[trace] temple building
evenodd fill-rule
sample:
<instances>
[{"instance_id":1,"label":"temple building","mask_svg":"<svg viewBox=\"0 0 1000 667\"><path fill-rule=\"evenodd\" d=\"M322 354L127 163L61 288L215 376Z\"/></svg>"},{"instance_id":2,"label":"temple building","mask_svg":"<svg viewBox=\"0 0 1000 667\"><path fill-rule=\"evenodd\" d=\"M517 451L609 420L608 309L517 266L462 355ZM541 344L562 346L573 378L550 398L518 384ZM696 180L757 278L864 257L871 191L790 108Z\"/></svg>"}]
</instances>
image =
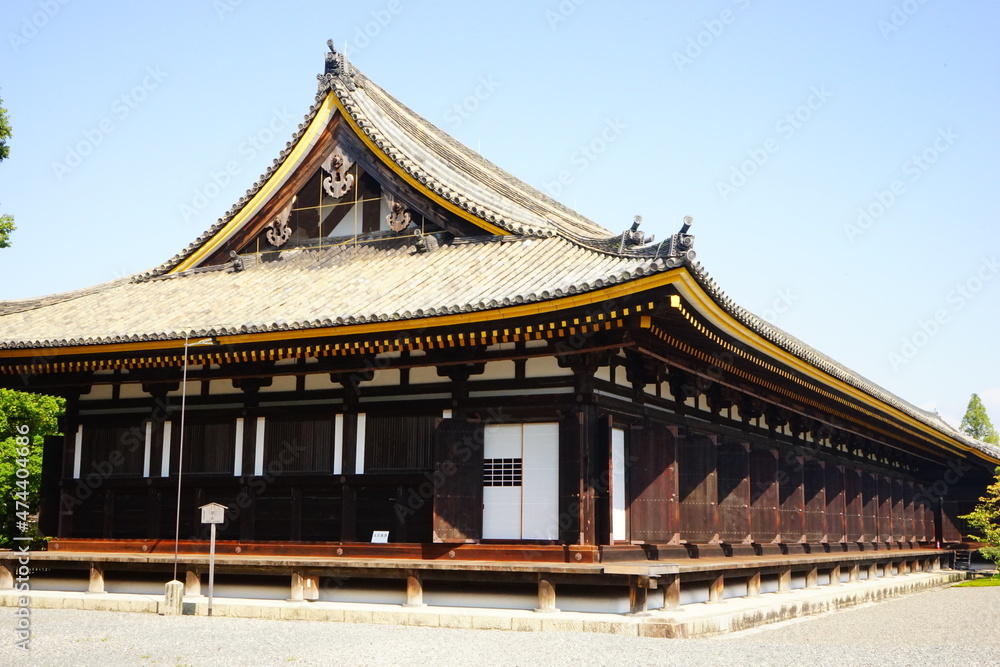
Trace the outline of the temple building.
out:
<instances>
[{"instance_id":1,"label":"temple building","mask_svg":"<svg viewBox=\"0 0 1000 667\"><path fill-rule=\"evenodd\" d=\"M678 232L661 240L647 239L636 222L611 229L589 220L488 162L391 97L331 47L315 101L274 164L218 222L168 261L148 272L69 293L0 303L0 387L66 396L65 435L45 441L40 525L52 553L172 554L179 516L179 551L187 556L206 553L206 533L197 508L213 501L228 507L219 531L219 555L293 558L406 559L412 595L419 561L496 562L601 566L606 576L635 576L637 564L679 563L682 587L685 565L699 560L801 556L807 572L828 570L831 584L858 564L916 563L941 545L963 541L958 518L980 494L1000 461L1000 449L976 441L755 316L727 298L695 258L691 220L677 221ZM750 590L773 573L784 586L786 571L776 568L743 575ZM631 578L632 611L636 605L647 580ZM299 584L320 572L303 564ZM708 594L721 595L721 574Z\"/></svg>"}]
</instances>

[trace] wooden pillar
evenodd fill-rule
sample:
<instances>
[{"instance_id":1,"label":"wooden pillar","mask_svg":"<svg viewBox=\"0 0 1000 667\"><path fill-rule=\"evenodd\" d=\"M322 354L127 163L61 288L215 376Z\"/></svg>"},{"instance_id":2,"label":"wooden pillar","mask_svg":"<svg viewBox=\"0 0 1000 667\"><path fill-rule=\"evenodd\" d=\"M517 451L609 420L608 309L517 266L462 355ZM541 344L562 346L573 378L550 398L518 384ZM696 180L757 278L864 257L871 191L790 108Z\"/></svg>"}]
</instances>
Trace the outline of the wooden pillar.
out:
<instances>
[{"instance_id":1,"label":"wooden pillar","mask_svg":"<svg viewBox=\"0 0 1000 667\"><path fill-rule=\"evenodd\" d=\"M778 593L787 593L791 591L791 567L782 567L778 574Z\"/></svg>"},{"instance_id":2,"label":"wooden pillar","mask_svg":"<svg viewBox=\"0 0 1000 667\"><path fill-rule=\"evenodd\" d=\"M868 580L872 581L878 578L878 566L877 562L874 562L868 565Z\"/></svg>"},{"instance_id":3,"label":"wooden pillar","mask_svg":"<svg viewBox=\"0 0 1000 667\"><path fill-rule=\"evenodd\" d=\"M941 567L941 560L939 556L936 556L931 559L931 566L930 568L932 572L940 571Z\"/></svg>"},{"instance_id":4,"label":"wooden pillar","mask_svg":"<svg viewBox=\"0 0 1000 667\"><path fill-rule=\"evenodd\" d=\"M850 565L849 572L849 583L856 583L860 581L860 567L857 563Z\"/></svg>"},{"instance_id":5,"label":"wooden pillar","mask_svg":"<svg viewBox=\"0 0 1000 667\"><path fill-rule=\"evenodd\" d=\"M665 582L663 586L663 610L679 610L680 604L680 576L676 574L664 575Z\"/></svg>"},{"instance_id":6,"label":"wooden pillar","mask_svg":"<svg viewBox=\"0 0 1000 667\"><path fill-rule=\"evenodd\" d=\"M558 611L556 604L556 587L551 578L539 573L537 585L538 606L535 611L540 612L551 612Z\"/></svg>"},{"instance_id":7,"label":"wooden pillar","mask_svg":"<svg viewBox=\"0 0 1000 667\"><path fill-rule=\"evenodd\" d=\"M709 588L709 603L718 603L724 601L724 587L725 583L724 579L724 575L720 573L720 574L710 581Z\"/></svg>"},{"instance_id":8,"label":"wooden pillar","mask_svg":"<svg viewBox=\"0 0 1000 667\"><path fill-rule=\"evenodd\" d=\"M841 566L842 565L838 564L831 568L830 572L830 576L829 585L841 585Z\"/></svg>"},{"instance_id":9,"label":"wooden pillar","mask_svg":"<svg viewBox=\"0 0 1000 667\"><path fill-rule=\"evenodd\" d=\"M808 570L806 574L805 588L816 588L818 585L818 569L815 565Z\"/></svg>"},{"instance_id":10,"label":"wooden pillar","mask_svg":"<svg viewBox=\"0 0 1000 667\"><path fill-rule=\"evenodd\" d=\"M5 561L0 564L0 590L8 590L14 588L15 576L14 561Z\"/></svg>"},{"instance_id":11,"label":"wooden pillar","mask_svg":"<svg viewBox=\"0 0 1000 667\"><path fill-rule=\"evenodd\" d=\"M90 563L88 593L105 593L104 569L99 563Z\"/></svg>"},{"instance_id":12,"label":"wooden pillar","mask_svg":"<svg viewBox=\"0 0 1000 667\"><path fill-rule=\"evenodd\" d=\"M187 596L201 596L201 587L200 572L197 570L187 570L185 574L185 587L184 594Z\"/></svg>"},{"instance_id":13,"label":"wooden pillar","mask_svg":"<svg viewBox=\"0 0 1000 667\"><path fill-rule=\"evenodd\" d=\"M754 571L747 580L747 591L746 596L751 598L760 596L761 584L761 575L760 571Z\"/></svg>"},{"instance_id":14,"label":"wooden pillar","mask_svg":"<svg viewBox=\"0 0 1000 667\"><path fill-rule=\"evenodd\" d=\"M420 572L411 570L407 573L406 586L406 602L404 606L409 607L421 607L426 606L423 601L423 587L422 576Z\"/></svg>"},{"instance_id":15,"label":"wooden pillar","mask_svg":"<svg viewBox=\"0 0 1000 667\"><path fill-rule=\"evenodd\" d=\"M648 614L647 609L647 600L648 590L651 586L651 577L643 575L629 575L629 594L630 610L629 614L635 616Z\"/></svg>"},{"instance_id":16,"label":"wooden pillar","mask_svg":"<svg viewBox=\"0 0 1000 667\"><path fill-rule=\"evenodd\" d=\"M319 596L318 576L314 575L307 575L300 569L293 569L291 576L291 582L290 601L318 600Z\"/></svg>"}]
</instances>

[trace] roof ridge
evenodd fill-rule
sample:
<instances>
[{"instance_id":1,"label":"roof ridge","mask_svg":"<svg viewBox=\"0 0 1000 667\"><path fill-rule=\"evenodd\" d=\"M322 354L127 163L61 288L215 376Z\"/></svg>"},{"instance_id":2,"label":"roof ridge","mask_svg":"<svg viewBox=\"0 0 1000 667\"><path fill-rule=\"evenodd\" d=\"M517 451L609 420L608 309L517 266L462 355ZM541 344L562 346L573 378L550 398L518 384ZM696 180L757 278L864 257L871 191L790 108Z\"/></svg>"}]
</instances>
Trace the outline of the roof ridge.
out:
<instances>
[{"instance_id":1,"label":"roof ridge","mask_svg":"<svg viewBox=\"0 0 1000 667\"><path fill-rule=\"evenodd\" d=\"M133 275L121 277L114 280L67 292L63 292L37 297L4 301L0 301L0 316L25 312L81 298L128 283L133 282L138 273Z\"/></svg>"},{"instance_id":2,"label":"roof ridge","mask_svg":"<svg viewBox=\"0 0 1000 667\"><path fill-rule=\"evenodd\" d=\"M727 296L699 262L694 262L688 266L692 276L712 299L739 322L771 343L829 375L902 412L943 434L957 439L996 458L1000 458L1000 448L970 437L952 426L939 417L923 410L776 326L769 323L743 307Z\"/></svg>"}]
</instances>

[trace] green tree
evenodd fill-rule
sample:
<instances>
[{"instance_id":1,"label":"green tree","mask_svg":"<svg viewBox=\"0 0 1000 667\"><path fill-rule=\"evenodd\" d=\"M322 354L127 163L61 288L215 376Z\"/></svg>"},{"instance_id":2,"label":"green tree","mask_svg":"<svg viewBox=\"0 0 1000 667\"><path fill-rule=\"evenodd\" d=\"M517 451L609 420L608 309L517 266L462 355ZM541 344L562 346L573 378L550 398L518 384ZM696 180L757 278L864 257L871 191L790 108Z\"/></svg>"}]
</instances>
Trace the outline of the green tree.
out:
<instances>
[{"instance_id":1,"label":"green tree","mask_svg":"<svg viewBox=\"0 0 1000 667\"><path fill-rule=\"evenodd\" d=\"M994 428L992 423L981 400L977 394L973 393L960 427L963 432L984 442L996 445L1000 444L1000 436Z\"/></svg>"},{"instance_id":2,"label":"green tree","mask_svg":"<svg viewBox=\"0 0 1000 667\"><path fill-rule=\"evenodd\" d=\"M11 130L7 116L7 110L2 106L3 102L0 98L0 163L9 157L9 148L7 141L11 135ZM10 234L15 230L13 216L6 214L0 214L0 248L6 248L10 246Z\"/></svg>"},{"instance_id":3,"label":"green tree","mask_svg":"<svg viewBox=\"0 0 1000 667\"><path fill-rule=\"evenodd\" d=\"M984 544L979 550L983 557L996 564L1000 565L1000 466L995 469L996 476L992 484L987 488L985 496L979 498L979 503L972 512L959 518L966 520L974 533L969 535L970 538Z\"/></svg>"},{"instance_id":4,"label":"green tree","mask_svg":"<svg viewBox=\"0 0 1000 667\"><path fill-rule=\"evenodd\" d=\"M58 419L64 411L65 399L57 397L19 392L7 389L0 389L0 499L0 547L11 547L11 536L26 535L38 536L33 523L29 532L19 528L17 524L25 515L18 516L18 510L32 516L38 511L42 455L42 444L45 436L58 434ZM26 500L27 510L16 504ZM27 476L23 473L17 475L20 469L27 469Z\"/></svg>"}]
</instances>

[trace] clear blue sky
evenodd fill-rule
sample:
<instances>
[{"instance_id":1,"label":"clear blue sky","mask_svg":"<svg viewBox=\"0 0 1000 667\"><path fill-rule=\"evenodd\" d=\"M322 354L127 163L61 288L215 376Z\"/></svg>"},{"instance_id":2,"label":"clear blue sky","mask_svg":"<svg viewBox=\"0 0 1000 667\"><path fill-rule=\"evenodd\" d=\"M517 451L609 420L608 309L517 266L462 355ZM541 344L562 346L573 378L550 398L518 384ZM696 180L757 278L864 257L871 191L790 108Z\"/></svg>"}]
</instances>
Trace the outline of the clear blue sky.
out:
<instances>
[{"instance_id":1,"label":"clear blue sky","mask_svg":"<svg viewBox=\"0 0 1000 667\"><path fill-rule=\"evenodd\" d=\"M0 300L76 289L151 268L183 248L231 206L279 152L312 101L328 37L347 47L355 65L399 99L499 165L614 231L642 213L646 231L661 237L678 229L684 215L694 216L699 259L735 301L918 406L936 409L957 426L972 391L983 396L995 422L1000 419L1000 265L1000 229L995 220L1000 134L1000 6L983 0L955 3L913 0L771 3L748 0L703 2L509 1L498 3L384 0L370 2L210 0L163 3L7 0L0 11L0 92L14 128L10 159L0 166L0 210L16 215L15 247L0 251ZM228 179L212 177L232 161L239 169Z\"/></svg>"}]
</instances>

